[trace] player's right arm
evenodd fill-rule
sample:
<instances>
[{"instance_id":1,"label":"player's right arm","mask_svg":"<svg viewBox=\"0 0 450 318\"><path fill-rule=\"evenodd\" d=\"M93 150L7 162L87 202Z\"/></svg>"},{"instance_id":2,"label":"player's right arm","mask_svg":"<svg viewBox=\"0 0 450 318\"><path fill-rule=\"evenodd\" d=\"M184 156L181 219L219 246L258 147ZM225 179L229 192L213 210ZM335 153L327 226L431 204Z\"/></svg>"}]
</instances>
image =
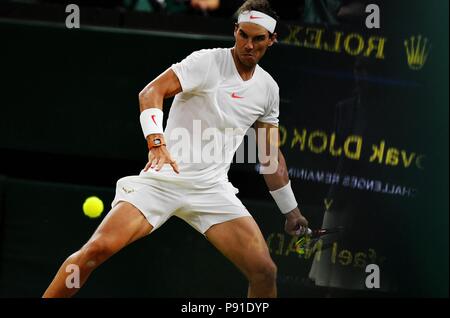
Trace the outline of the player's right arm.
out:
<instances>
[{"instance_id":1,"label":"player's right arm","mask_svg":"<svg viewBox=\"0 0 450 318\"><path fill-rule=\"evenodd\" d=\"M171 157L165 146L156 146L154 141L163 140L162 119L162 108L164 98L168 98L174 96L180 92L200 94L214 87L220 76L216 61L216 53L220 54L221 51L213 50L201 50L194 52L180 62L173 65L146 86L139 95L141 114L141 123L149 148L149 160L144 171L155 166L158 172L164 164L170 164L176 173L179 173L177 164Z\"/></svg>"},{"instance_id":2,"label":"player's right arm","mask_svg":"<svg viewBox=\"0 0 450 318\"><path fill-rule=\"evenodd\" d=\"M141 121L149 149L148 158L148 162L143 171L156 167L156 171L160 170L164 164L170 164L175 172L179 174L179 169L175 160L173 160L165 145L162 123L163 114L162 112L164 99L169 98L174 96L182 91L182 87L178 78L173 70L170 68L164 72L148 84L139 94L139 102L141 114Z\"/></svg>"},{"instance_id":3,"label":"player's right arm","mask_svg":"<svg viewBox=\"0 0 450 318\"><path fill-rule=\"evenodd\" d=\"M162 110L163 104L163 100L174 96L182 91L181 84L177 76L174 71L170 67L166 71L161 74L146 86L139 94L139 98L140 108L141 112L148 108L158 108Z\"/></svg>"}]
</instances>

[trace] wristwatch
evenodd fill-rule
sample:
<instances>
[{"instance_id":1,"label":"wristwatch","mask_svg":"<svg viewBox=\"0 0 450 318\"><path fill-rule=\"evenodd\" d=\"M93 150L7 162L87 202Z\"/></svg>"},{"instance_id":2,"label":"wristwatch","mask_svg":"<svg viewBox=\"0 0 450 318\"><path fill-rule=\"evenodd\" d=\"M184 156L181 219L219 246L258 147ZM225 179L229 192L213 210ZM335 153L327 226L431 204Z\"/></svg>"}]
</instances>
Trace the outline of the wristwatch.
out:
<instances>
[{"instance_id":1,"label":"wristwatch","mask_svg":"<svg viewBox=\"0 0 450 318\"><path fill-rule=\"evenodd\" d=\"M150 135L147 137L147 141L148 147L149 150L156 147L165 146L166 144L163 135L159 135L159 134L154 136Z\"/></svg>"}]
</instances>

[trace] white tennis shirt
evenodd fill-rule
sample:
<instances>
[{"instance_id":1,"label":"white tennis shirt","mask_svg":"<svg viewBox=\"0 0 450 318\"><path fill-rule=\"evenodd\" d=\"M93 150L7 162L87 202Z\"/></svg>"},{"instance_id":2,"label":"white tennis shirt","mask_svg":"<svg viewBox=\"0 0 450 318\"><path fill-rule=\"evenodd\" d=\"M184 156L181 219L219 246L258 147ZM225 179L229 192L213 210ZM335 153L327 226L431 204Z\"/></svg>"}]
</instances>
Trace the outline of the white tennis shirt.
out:
<instances>
[{"instance_id":1,"label":"white tennis shirt","mask_svg":"<svg viewBox=\"0 0 450 318\"><path fill-rule=\"evenodd\" d=\"M164 133L169 152L179 165L180 174L176 174L170 165L166 165L158 172L150 169L146 172L141 171L141 176L147 176L187 184L195 188L205 188L228 180L227 174L234 154L241 143L248 129L257 121L278 125L279 105L279 88L274 79L265 71L257 65L252 78L246 81L242 79L235 65L230 48L219 48L196 51L179 63L172 65L172 69L178 77L183 91L176 96L170 109Z\"/></svg>"}]
</instances>

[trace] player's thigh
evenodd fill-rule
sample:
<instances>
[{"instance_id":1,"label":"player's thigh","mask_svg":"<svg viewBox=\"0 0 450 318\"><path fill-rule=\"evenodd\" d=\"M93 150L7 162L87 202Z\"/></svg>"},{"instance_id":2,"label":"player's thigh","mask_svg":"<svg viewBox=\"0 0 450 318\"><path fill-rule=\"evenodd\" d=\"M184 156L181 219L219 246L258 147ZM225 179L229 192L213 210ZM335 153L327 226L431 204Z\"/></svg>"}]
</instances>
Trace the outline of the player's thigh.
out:
<instances>
[{"instance_id":1,"label":"player's thigh","mask_svg":"<svg viewBox=\"0 0 450 318\"><path fill-rule=\"evenodd\" d=\"M245 216L212 226L205 234L208 240L224 255L229 259L248 276L255 272L265 271L268 268L274 268L275 266L272 260L265 240L259 228L254 219L250 216Z\"/></svg>"},{"instance_id":2,"label":"player's thigh","mask_svg":"<svg viewBox=\"0 0 450 318\"><path fill-rule=\"evenodd\" d=\"M121 201L110 210L92 236L89 240L88 243L95 241L101 241L102 245L108 245L109 249L116 251L129 244L149 234L153 228L141 212L133 205L125 201Z\"/></svg>"}]
</instances>

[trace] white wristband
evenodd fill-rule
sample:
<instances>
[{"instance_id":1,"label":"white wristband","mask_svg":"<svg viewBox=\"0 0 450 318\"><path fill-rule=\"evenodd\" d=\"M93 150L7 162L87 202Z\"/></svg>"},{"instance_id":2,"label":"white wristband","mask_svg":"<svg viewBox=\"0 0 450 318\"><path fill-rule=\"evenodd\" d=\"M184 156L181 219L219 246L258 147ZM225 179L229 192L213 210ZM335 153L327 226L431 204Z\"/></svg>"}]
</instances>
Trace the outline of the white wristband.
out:
<instances>
[{"instance_id":1,"label":"white wristband","mask_svg":"<svg viewBox=\"0 0 450 318\"><path fill-rule=\"evenodd\" d=\"M140 121L143 132L145 138L151 134L163 134L163 111L158 108L148 108L141 112L140 117Z\"/></svg>"},{"instance_id":2,"label":"white wristband","mask_svg":"<svg viewBox=\"0 0 450 318\"><path fill-rule=\"evenodd\" d=\"M286 185L278 189L273 191L269 191L272 196L283 214L286 214L290 212L298 206L294 194L292 190L290 180Z\"/></svg>"}]
</instances>

